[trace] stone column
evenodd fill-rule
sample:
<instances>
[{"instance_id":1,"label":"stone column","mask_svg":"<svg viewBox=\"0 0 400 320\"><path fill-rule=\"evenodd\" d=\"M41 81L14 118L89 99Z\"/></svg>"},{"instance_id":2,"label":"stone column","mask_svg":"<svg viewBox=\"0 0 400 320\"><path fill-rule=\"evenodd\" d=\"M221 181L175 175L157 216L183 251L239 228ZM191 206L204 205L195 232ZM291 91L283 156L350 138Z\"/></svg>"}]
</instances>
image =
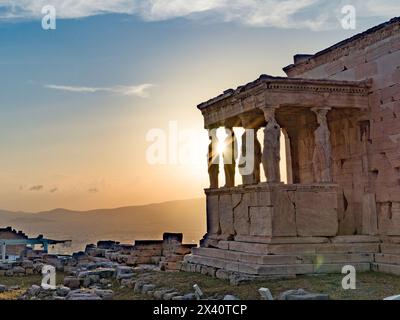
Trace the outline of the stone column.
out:
<instances>
[{"instance_id":1,"label":"stone column","mask_svg":"<svg viewBox=\"0 0 400 320\"><path fill-rule=\"evenodd\" d=\"M264 130L264 148L262 156L262 162L267 180L267 182L272 183L281 183L280 172L280 141L281 129L275 118L275 107L263 107L262 110L267 124Z\"/></svg>"},{"instance_id":2,"label":"stone column","mask_svg":"<svg viewBox=\"0 0 400 320\"><path fill-rule=\"evenodd\" d=\"M237 148L237 144L234 132L232 127L227 127L225 128L227 136L224 142L223 158L224 164L225 179L226 181L225 187L235 187L235 172L236 164Z\"/></svg>"},{"instance_id":3,"label":"stone column","mask_svg":"<svg viewBox=\"0 0 400 320\"><path fill-rule=\"evenodd\" d=\"M239 163L239 171L242 176L243 185L247 185L258 184L260 181L261 148L261 146L257 138L258 125L258 121L251 115L244 114L239 116L241 120L242 126L245 130L241 138L242 145L241 148L241 155Z\"/></svg>"},{"instance_id":4,"label":"stone column","mask_svg":"<svg viewBox=\"0 0 400 320\"><path fill-rule=\"evenodd\" d=\"M313 166L314 176L315 182L324 183L328 183L332 182L332 175L331 171L332 157L331 150L330 133L327 122L327 114L331 108L313 108L312 111L316 114L317 118L318 126L314 133L314 139L315 145L313 155Z\"/></svg>"},{"instance_id":5,"label":"stone column","mask_svg":"<svg viewBox=\"0 0 400 320\"><path fill-rule=\"evenodd\" d=\"M208 170L210 182L210 187L211 189L215 189L219 187L218 174L219 176L219 162L218 143L217 134L216 136L217 129L216 128L208 129L210 142L209 144L208 151Z\"/></svg>"}]
</instances>

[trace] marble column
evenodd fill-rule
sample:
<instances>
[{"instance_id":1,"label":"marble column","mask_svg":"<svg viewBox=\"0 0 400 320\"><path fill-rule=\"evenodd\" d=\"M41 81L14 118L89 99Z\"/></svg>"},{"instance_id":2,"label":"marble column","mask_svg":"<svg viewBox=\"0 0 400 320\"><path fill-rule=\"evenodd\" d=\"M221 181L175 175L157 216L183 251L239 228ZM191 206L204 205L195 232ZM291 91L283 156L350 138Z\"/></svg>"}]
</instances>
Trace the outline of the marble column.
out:
<instances>
[{"instance_id":1,"label":"marble column","mask_svg":"<svg viewBox=\"0 0 400 320\"><path fill-rule=\"evenodd\" d=\"M281 183L280 170L280 141L281 129L275 118L275 107L263 107L262 110L267 124L264 130L264 148L262 156L262 162L267 180L267 182L272 183Z\"/></svg>"},{"instance_id":2,"label":"marble column","mask_svg":"<svg viewBox=\"0 0 400 320\"><path fill-rule=\"evenodd\" d=\"M260 182L260 178L261 150L261 146L257 138L258 123L257 119L252 115L244 114L239 116L241 120L242 126L245 130L241 138L241 155L239 163L239 171L242 176L243 185L248 185L257 184Z\"/></svg>"},{"instance_id":3,"label":"marble column","mask_svg":"<svg viewBox=\"0 0 400 320\"><path fill-rule=\"evenodd\" d=\"M208 171L210 182L210 187L211 189L215 189L219 187L218 174L219 176L219 160L218 145L218 141L216 133L217 133L217 129L213 128L208 130L209 134L210 144L209 142L208 153Z\"/></svg>"},{"instance_id":4,"label":"marble column","mask_svg":"<svg viewBox=\"0 0 400 320\"><path fill-rule=\"evenodd\" d=\"M234 132L232 127L227 127L225 128L227 136L224 142L223 158L224 164L225 180L226 182L225 187L235 187L235 174L236 164L237 148L237 144Z\"/></svg>"},{"instance_id":5,"label":"marble column","mask_svg":"<svg viewBox=\"0 0 400 320\"><path fill-rule=\"evenodd\" d=\"M332 155L330 137L330 131L328 127L327 120L327 115L330 109L331 108L313 108L312 110L316 115L318 124L318 128L314 132L314 139L315 145L313 155L313 166L314 176L315 182L320 183L327 183L332 182L332 175L331 171L332 161Z\"/></svg>"}]
</instances>

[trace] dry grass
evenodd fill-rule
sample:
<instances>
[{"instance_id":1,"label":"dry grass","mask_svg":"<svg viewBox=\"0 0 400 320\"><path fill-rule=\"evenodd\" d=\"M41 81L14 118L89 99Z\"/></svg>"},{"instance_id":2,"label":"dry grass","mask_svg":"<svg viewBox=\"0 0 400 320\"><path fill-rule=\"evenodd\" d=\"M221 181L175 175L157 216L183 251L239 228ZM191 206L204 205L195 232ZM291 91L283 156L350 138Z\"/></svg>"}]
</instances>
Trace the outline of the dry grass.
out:
<instances>
[{"instance_id":1,"label":"dry grass","mask_svg":"<svg viewBox=\"0 0 400 320\"><path fill-rule=\"evenodd\" d=\"M344 300L379 300L391 295L400 294L400 277L398 276L380 273L366 272L357 274L357 290L343 290L341 284L342 279L344 275L339 274L312 276L300 276L293 279L258 281L248 283L237 286L233 286L227 281L216 279L199 274L179 272L181 273L153 273L151 282L159 288L173 288L182 293L186 293L193 292L192 285L198 284L206 296L215 296L222 297L227 294L232 294L242 299L255 300L260 298L258 291L259 287L264 287L269 288L275 298L281 293L287 290L302 288L309 291L319 293L326 293L330 295L331 299ZM124 289L119 291L116 297L120 299L149 299L149 296L137 295L133 294L132 289Z\"/></svg>"},{"instance_id":2,"label":"dry grass","mask_svg":"<svg viewBox=\"0 0 400 320\"><path fill-rule=\"evenodd\" d=\"M302 288L312 292L325 293L329 294L332 299L345 300L379 300L391 295L400 294L400 276L371 272L357 273L357 290L342 290L341 283L343 275L339 274L335 275L302 276L292 279L259 281L247 283L239 286L233 286L227 281L216 279L200 274L182 272L178 273L152 272L150 282L158 286L156 288L173 288L182 293L194 292L192 288L194 284L198 284L204 292L206 296L217 296L221 297L227 294L232 294L243 299L259 299L258 288L267 286L275 297L286 290ZM8 286L15 285L19 285L21 290L0 294L0 300L9 299L15 299L26 289L35 284L39 285L41 282L41 275L35 275L26 277L0 277L0 283ZM118 282L114 281L112 289L115 291L115 300L140 300L149 299L150 296L134 293L133 289L125 288L121 288ZM64 275L59 273L57 275L57 282L62 283Z\"/></svg>"}]
</instances>

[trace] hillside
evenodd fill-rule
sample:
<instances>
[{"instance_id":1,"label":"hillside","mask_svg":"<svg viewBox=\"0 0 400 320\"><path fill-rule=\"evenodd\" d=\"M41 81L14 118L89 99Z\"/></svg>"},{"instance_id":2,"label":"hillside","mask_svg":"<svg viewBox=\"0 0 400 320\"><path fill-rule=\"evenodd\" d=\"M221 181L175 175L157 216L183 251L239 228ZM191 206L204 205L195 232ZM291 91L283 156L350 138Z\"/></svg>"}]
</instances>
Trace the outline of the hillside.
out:
<instances>
[{"instance_id":1,"label":"hillside","mask_svg":"<svg viewBox=\"0 0 400 320\"><path fill-rule=\"evenodd\" d=\"M71 248L62 249L67 252L82 250L87 243L94 243L100 240L116 240L126 243L131 243L136 239L160 239L163 232L184 232L184 241L188 243L197 242L201 239L206 230L205 199L191 199L139 206L134 206L109 209L102 209L87 211L74 211L63 209L34 213L0 211L0 227L11 226L26 233L30 236L36 236L43 233L47 238L62 239L69 239L73 240Z\"/></svg>"}]
</instances>

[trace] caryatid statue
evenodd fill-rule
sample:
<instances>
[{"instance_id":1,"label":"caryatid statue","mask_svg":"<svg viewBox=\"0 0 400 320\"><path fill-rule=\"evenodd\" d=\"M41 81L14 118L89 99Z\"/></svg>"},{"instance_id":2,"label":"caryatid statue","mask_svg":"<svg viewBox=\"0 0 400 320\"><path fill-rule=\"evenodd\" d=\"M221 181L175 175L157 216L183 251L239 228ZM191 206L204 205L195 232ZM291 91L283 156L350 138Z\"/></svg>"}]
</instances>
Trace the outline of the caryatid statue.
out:
<instances>
[{"instance_id":1,"label":"caryatid statue","mask_svg":"<svg viewBox=\"0 0 400 320\"><path fill-rule=\"evenodd\" d=\"M331 150L330 133L327 122L327 113L329 112L329 108L313 108L312 111L316 114L319 127L315 130L314 135L315 144L313 156L313 165L314 175L316 182L332 182L331 167L332 159Z\"/></svg>"},{"instance_id":2,"label":"caryatid statue","mask_svg":"<svg viewBox=\"0 0 400 320\"><path fill-rule=\"evenodd\" d=\"M235 170L236 166L237 148L237 143L233 129L227 127L225 128L227 136L224 142L223 156L225 176L225 180L226 182L225 187L235 187Z\"/></svg>"},{"instance_id":3,"label":"caryatid statue","mask_svg":"<svg viewBox=\"0 0 400 320\"><path fill-rule=\"evenodd\" d=\"M208 170L210 182L210 187L211 189L215 189L219 187L218 174L219 176L219 163L218 142L216 132L217 129L209 129L209 137L210 141L208 149Z\"/></svg>"},{"instance_id":4,"label":"caryatid statue","mask_svg":"<svg viewBox=\"0 0 400 320\"><path fill-rule=\"evenodd\" d=\"M275 118L275 108L271 107L264 107L263 110L265 118L267 124L264 130L264 149L262 157L262 162L267 180L267 181L272 183L281 182L280 173L280 143L281 129Z\"/></svg>"}]
</instances>

